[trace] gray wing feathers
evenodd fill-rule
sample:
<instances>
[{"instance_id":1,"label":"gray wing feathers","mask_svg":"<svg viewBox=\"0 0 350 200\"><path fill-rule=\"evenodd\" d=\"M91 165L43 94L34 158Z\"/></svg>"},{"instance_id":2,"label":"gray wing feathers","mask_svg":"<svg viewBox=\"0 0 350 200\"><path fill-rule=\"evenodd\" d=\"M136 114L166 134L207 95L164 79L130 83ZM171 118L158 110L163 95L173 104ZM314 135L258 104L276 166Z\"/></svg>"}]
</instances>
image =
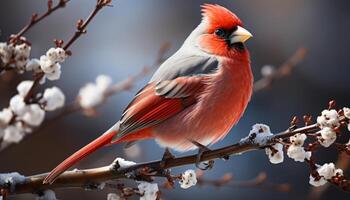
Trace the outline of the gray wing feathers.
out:
<instances>
[{"instance_id":1,"label":"gray wing feathers","mask_svg":"<svg viewBox=\"0 0 350 200\"><path fill-rule=\"evenodd\" d=\"M155 89L157 95L163 96L166 98L184 98L189 96L191 94L187 92L186 94L185 90L187 89L187 85L182 83L178 83L174 81L168 80L164 81L163 81L158 84L157 85Z\"/></svg>"},{"instance_id":2,"label":"gray wing feathers","mask_svg":"<svg viewBox=\"0 0 350 200\"><path fill-rule=\"evenodd\" d=\"M190 56L177 55L177 56L172 57L165 61L155 73L149 82L154 82L158 83L161 81L174 79L178 77L187 76L203 75L211 73L215 71L218 67L218 62L215 57L205 56L194 55Z\"/></svg>"}]
</instances>

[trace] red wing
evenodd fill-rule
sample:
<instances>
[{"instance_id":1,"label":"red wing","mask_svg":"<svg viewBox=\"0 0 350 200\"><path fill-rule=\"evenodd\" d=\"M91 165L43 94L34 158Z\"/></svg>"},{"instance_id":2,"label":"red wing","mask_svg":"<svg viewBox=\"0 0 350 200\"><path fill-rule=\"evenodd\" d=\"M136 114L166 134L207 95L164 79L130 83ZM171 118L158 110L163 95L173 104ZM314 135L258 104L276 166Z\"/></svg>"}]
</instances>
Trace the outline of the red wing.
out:
<instances>
[{"instance_id":1,"label":"red wing","mask_svg":"<svg viewBox=\"0 0 350 200\"><path fill-rule=\"evenodd\" d=\"M196 102L196 98L204 83L205 76L194 76L192 77L181 77L171 80L162 81L157 84L153 83L150 83L137 94L134 99L128 106L124 112L120 122L120 127L117 139L129 133L135 132L148 127L159 123L175 115Z\"/></svg>"}]
</instances>

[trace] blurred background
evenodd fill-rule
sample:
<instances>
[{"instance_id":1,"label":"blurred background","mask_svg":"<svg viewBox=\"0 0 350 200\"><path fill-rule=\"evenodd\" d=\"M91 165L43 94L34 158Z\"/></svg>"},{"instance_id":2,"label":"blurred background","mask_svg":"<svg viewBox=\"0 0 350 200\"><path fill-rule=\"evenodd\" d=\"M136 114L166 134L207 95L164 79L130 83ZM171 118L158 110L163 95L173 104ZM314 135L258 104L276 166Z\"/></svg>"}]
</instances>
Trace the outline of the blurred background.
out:
<instances>
[{"instance_id":1,"label":"blurred background","mask_svg":"<svg viewBox=\"0 0 350 200\"><path fill-rule=\"evenodd\" d=\"M261 76L261 68L265 65L272 65L277 67L290 57L299 47L308 48L308 53L303 62L299 64L290 76L275 83L271 88L254 94L245 115L239 123L224 140L216 144L212 148L222 147L236 142L247 134L254 123L268 123L274 133L288 128L292 116L308 114L316 116L325 108L330 99L335 99L340 107L349 105L350 99L349 58L347 49L350 45L349 33L350 29L350 2L346 0L331 1L299 0L221 0L213 1L163 0L133 1L115 0L112 7L104 9L88 27L88 34L80 38L71 48L73 54L64 64L60 81L48 82L42 88L57 84L65 92L67 103L74 101L79 89L88 82L93 82L98 74L106 74L112 77L115 83L141 71L143 66L152 64L157 55L158 50L166 41L171 44L170 55L178 49L186 37L201 21L200 8L201 3L215 3L220 4L235 12L244 22L247 29L253 33L254 37L246 43L251 52L252 68L257 81ZM69 155L95 138L118 120L123 109L132 98L136 91L148 81L148 76L136 84L132 91L121 93L112 97L99 109L96 117L87 117L81 113L75 113L45 125L42 129L33 133L20 143L0 152L0 173L17 171L25 175L37 174L49 171ZM217 161L214 169L206 173L205 177L214 179L231 172L235 180L249 180L255 177L261 172L266 172L269 182L291 184L291 192L278 192L272 189L263 189L259 187L222 187L218 188L210 186L196 187L185 190L179 188L169 191L163 190L162 198L167 200L186 199L307 199L312 188L309 184L309 171L305 163L297 163L287 158L282 164L272 166L262 150L233 157L228 161ZM76 20L86 17L95 5L95 0L75 0L68 3L66 7L54 13L32 29L25 35L32 44L32 57L38 57L51 47L55 38L66 40L74 33ZM33 12L46 12L46 0L1 0L0 5L0 41L5 41L10 34L18 32L27 22ZM78 164L76 168L86 168L107 165L116 157L121 157L139 162L160 159L164 150L153 141L143 141L126 153L120 144L100 150ZM16 76L8 80L0 79L0 108L7 107L9 99L16 93L15 87L22 80L31 78L30 73ZM78 189L56 190L57 197L64 200L85 199L106 199L106 195L111 190L97 191L85 191ZM349 199L350 195L330 186L320 199ZM317 156L318 162L323 163L337 160L337 152L333 149L328 149ZM9 199L34 199L33 195L20 195ZM195 166L174 169L175 174ZM47 118L55 116L58 112L49 114Z\"/></svg>"}]
</instances>

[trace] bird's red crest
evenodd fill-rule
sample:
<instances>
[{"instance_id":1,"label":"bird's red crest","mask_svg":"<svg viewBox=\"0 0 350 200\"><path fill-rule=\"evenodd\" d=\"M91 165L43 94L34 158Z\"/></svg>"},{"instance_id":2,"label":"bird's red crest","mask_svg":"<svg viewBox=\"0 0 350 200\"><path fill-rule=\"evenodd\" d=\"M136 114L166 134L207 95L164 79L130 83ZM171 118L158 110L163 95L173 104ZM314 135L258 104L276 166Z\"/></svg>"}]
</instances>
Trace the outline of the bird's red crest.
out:
<instances>
[{"instance_id":1,"label":"bird's red crest","mask_svg":"<svg viewBox=\"0 0 350 200\"><path fill-rule=\"evenodd\" d=\"M202 5L202 15L204 19L204 20L208 20L209 24L209 28L208 33L215 31L215 29L219 28L230 29L233 27L237 26L241 26L243 25L241 21L236 15L226 8L216 4L206 4Z\"/></svg>"}]
</instances>

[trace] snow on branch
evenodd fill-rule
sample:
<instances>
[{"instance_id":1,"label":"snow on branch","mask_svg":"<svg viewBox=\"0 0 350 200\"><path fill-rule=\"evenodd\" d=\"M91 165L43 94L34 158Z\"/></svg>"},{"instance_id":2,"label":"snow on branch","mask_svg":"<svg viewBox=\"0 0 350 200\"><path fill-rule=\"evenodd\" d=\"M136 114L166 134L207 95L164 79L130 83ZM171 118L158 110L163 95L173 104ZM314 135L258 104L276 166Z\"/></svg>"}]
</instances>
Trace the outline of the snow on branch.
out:
<instances>
[{"instance_id":1,"label":"snow on branch","mask_svg":"<svg viewBox=\"0 0 350 200\"><path fill-rule=\"evenodd\" d=\"M237 143L224 147L213 150L205 151L202 155L200 161L204 162L236 155L255 150L265 150L271 163L279 163L283 161L283 149L287 150L287 156L296 161L305 163L309 166L310 172L310 184L317 187L328 182L337 187L345 191L350 191L350 181L344 176L343 171L332 163L317 164L314 154L319 149L334 146L338 147L339 153L347 153L349 156L350 143L342 144L336 142L336 138L340 136L343 129L349 131L348 128L350 117L350 111L347 107L335 112L335 101L330 101L328 109L322 111L321 115L317 117L317 123L312 123L310 116L304 116L304 125L298 128L298 121L296 117L292 119L290 127L285 131L276 134L272 134L269 127L263 124L258 124L254 125L248 136L242 139ZM83 170L76 170L65 172L52 185L42 184L43 180L48 173L26 177L24 181L19 182L14 185L0 184L1 188L11 195L25 193L30 193L52 189L72 187L85 188L102 188L107 185L108 181L120 179L128 179L139 181L154 182L153 177L163 177L174 186L174 180L178 180L182 188L187 188L194 185L198 182L196 175L193 171L187 171L180 175L171 175L170 170L172 168L196 163L197 155L178 157L170 156L167 150L165 156L160 160L142 163L135 163L118 158L111 165L103 167ZM144 185L140 188L153 188L151 196L155 199L160 195L156 191L155 186ZM142 197L143 193L138 190L131 189L124 193L123 198L129 196L125 194L137 194ZM282 148L278 146L275 144L281 144Z\"/></svg>"}]
</instances>

